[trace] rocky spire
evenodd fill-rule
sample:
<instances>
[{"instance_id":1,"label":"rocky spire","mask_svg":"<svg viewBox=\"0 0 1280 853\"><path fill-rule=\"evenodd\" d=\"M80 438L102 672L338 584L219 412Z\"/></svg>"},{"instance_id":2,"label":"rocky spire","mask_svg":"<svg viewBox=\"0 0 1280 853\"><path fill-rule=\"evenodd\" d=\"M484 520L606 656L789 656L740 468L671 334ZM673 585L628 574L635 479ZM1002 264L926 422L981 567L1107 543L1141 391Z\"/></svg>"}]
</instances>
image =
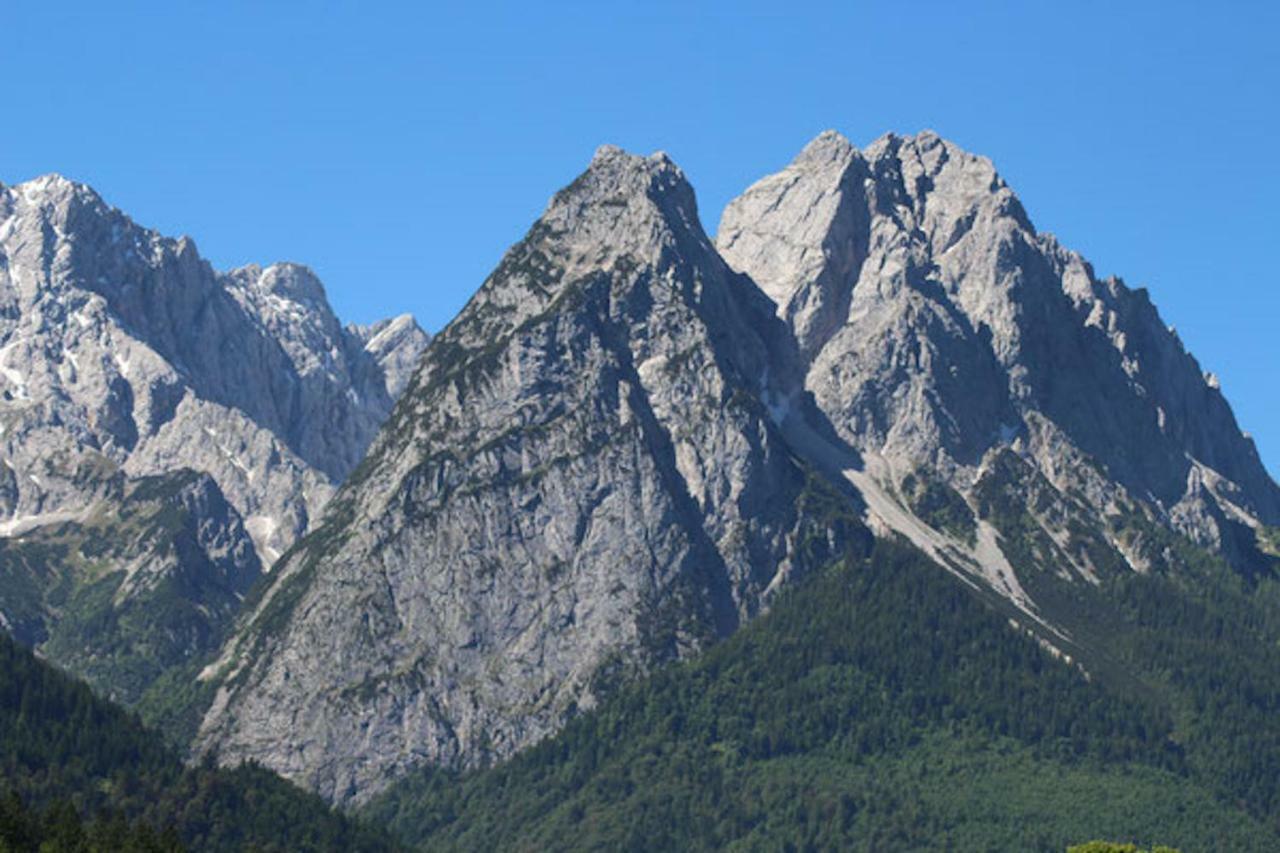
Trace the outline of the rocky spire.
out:
<instances>
[{"instance_id":1,"label":"rocky spire","mask_svg":"<svg viewBox=\"0 0 1280 853\"><path fill-rule=\"evenodd\" d=\"M810 565L789 553L802 521L796 506L806 480L781 441L767 410L771 330L781 328L764 296L723 264L698 224L694 196L681 171L663 155L640 157L606 146L508 253L459 316L433 339L409 388L364 463L334 501L323 526L288 559L221 661L205 674L218 684L218 697L204 720L200 743L227 760L254 758L336 801L366 798L406 768L425 761L466 766L509 754L557 729L577 708L591 705L608 678L694 652L754 614L784 579ZM821 529L812 540L837 547L846 532Z\"/></svg>"}]
</instances>

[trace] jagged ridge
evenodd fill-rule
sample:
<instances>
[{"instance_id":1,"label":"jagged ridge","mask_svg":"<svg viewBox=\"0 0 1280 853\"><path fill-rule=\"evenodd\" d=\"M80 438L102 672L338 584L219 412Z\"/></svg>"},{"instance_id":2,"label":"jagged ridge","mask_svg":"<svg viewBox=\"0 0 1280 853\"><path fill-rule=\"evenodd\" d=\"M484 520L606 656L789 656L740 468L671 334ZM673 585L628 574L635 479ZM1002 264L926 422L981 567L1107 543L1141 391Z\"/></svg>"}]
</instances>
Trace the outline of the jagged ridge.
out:
<instances>
[{"instance_id":1,"label":"jagged ridge","mask_svg":"<svg viewBox=\"0 0 1280 853\"><path fill-rule=\"evenodd\" d=\"M341 480L359 461L403 384L403 373L427 340L411 318L399 318L376 340L340 326L314 273L294 263L216 273L199 255L190 238L170 239L137 225L84 185L51 175L0 190L0 517L0 542L8 562L0 619L55 660L90 678L100 690L127 701L136 700L159 669L200 658L223 641L242 596L260 573L306 529ZM168 522L141 511L132 496L148 490L153 478L185 477L184 471L200 474L185 504L156 512L182 514L189 530L171 543Z\"/></svg>"},{"instance_id":2,"label":"jagged ridge","mask_svg":"<svg viewBox=\"0 0 1280 853\"><path fill-rule=\"evenodd\" d=\"M753 615L783 578L807 565L799 538L821 551L851 531L825 529L822 520L802 518L806 474L784 447L763 403L771 354L783 340L766 299L722 263L699 226L692 189L666 156L638 157L603 147L587 171L557 196L523 241L512 249L455 321L433 340L408 390L365 462L339 494L327 524L283 561L278 577L212 676L221 686L199 742L228 760L253 757L337 801L367 797L405 768L424 762L475 764L509 754L555 730L578 708L593 705L601 680L694 652Z\"/></svg>"},{"instance_id":3,"label":"jagged ridge","mask_svg":"<svg viewBox=\"0 0 1280 853\"><path fill-rule=\"evenodd\" d=\"M1221 551L1245 572L1272 570L1258 546L1276 519L1277 491L1218 391L1160 322L1146 295L1095 277L1086 262L1035 231L1018 200L987 162L927 133L911 138L887 136L860 153L836 133L819 136L784 173L761 181L728 208L714 249L698 224L692 189L666 156L636 157L609 146L563 191L430 348L379 438L331 506L324 525L289 555L219 662L203 675L218 690L197 744L229 761L254 758L338 802L362 800L415 763L471 765L502 758L552 732L621 678L700 649L760 610L780 584L861 536L822 507L852 506L882 535L901 535L1073 665L1098 650L1061 628L1063 614L1035 599L1052 575L1086 590L1121 572L1192 568L1178 531Z\"/></svg>"}]
</instances>

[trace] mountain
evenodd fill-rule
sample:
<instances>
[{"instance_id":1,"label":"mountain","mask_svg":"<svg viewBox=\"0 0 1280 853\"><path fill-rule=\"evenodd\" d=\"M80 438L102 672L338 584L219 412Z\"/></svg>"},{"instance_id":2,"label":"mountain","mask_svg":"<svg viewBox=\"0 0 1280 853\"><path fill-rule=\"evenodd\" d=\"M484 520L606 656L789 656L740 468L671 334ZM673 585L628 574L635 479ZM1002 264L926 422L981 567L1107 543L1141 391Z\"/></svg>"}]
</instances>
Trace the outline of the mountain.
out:
<instances>
[{"instance_id":1,"label":"mountain","mask_svg":"<svg viewBox=\"0 0 1280 853\"><path fill-rule=\"evenodd\" d=\"M391 408L406 371L427 340L410 317L396 318L374 335L340 326L314 273L293 263L216 273L199 255L191 239L169 239L137 225L85 186L54 175L0 189L0 493L0 549L6 569L0 580L0 622L117 698L134 701L158 661L194 660L220 644L248 586L316 519L336 486L356 465Z\"/></svg>"},{"instance_id":2,"label":"mountain","mask_svg":"<svg viewBox=\"0 0 1280 853\"><path fill-rule=\"evenodd\" d=\"M1279 804L1280 747L1264 720L1280 698L1274 679L1277 490L1217 388L1160 320L1146 293L1095 276L1086 263L1037 230L991 165L926 132L910 139L889 135L860 152L836 133L819 136L784 172L759 182L727 208L714 245L701 228L691 186L670 159L603 148L502 261L459 316L431 342L383 430L311 532L294 546L247 604L234 636L200 678L207 705L195 747L228 761L257 760L336 803L363 804L412 768L432 765L471 772L503 761L606 705L619 690L696 656L769 609L775 598L840 561L877 560L872 538L899 542L1030 648L1039 643L1069 677L1064 708L1096 689L1154 721L1144 736L1172 742L1194 787L1239 803L1259 821ZM928 599L925 613L889 612L883 625L924 623L898 637L902 660L946 651L952 600ZM1239 662L1230 687L1211 677L1211 660ZM937 736L926 718L907 737ZM589 748L618 749L606 731ZM953 685L938 700L959 707Z\"/></svg>"},{"instance_id":3,"label":"mountain","mask_svg":"<svg viewBox=\"0 0 1280 853\"><path fill-rule=\"evenodd\" d=\"M662 154L643 159L606 146L511 250L457 318L432 340L397 409L366 458L334 499L322 525L284 558L221 661L205 672L219 687L199 740L226 761L252 757L338 802L367 796L393 776L424 762L474 764L506 756L547 735L597 698L598 682L694 653L757 613L780 583L845 534L806 514L810 474L787 450L761 398L788 377L768 366L786 363L785 332L764 296L722 262L698 224L693 193L680 170Z\"/></svg>"},{"instance_id":4,"label":"mountain","mask_svg":"<svg viewBox=\"0 0 1280 853\"><path fill-rule=\"evenodd\" d=\"M818 136L787 168L756 183L724 210L716 245L732 267L751 276L774 301L805 353L805 384L843 439L863 453L873 488L911 504L904 479L936 479L970 499L995 475L993 460L1008 459L1022 477L1040 477L1048 485L1031 515L1053 541L1053 562L1088 579L1112 565L1144 572L1155 558L1124 516L1145 516L1203 546L1223 552L1244 571L1259 569L1258 532L1280 523L1280 489L1264 469L1251 439L1241 432L1213 376L1207 376L1160 317L1145 290L1132 291L1116 278L1099 280L1085 260L1035 229L1018 200L989 162L927 132L914 137L885 136L861 152L835 132ZM889 511L881 522L929 547L937 546ZM1103 528L1102 541L1078 542L1072 527Z\"/></svg>"},{"instance_id":5,"label":"mountain","mask_svg":"<svg viewBox=\"0 0 1280 853\"><path fill-rule=\"evenodd\" d=\"M133 706L165 671L199 658L226 638L245 595L262 571L240 519L208 475L185 470L173 474L117 480L116 489L80 518L38 527L19 537L0 541L0 575L3 579L5 627L15 639L80 674L110 698Z\"/></svg>"},{"instance_id":6,"label":"mountain","mask_svg":"<svg viewBox=\"0 0 1280 853\"><path fill-rule=\"evenodd\" d=\"M371 355L382 369L387 394L392 401L398 399L411 378L418 360L430 337L417 324L412 315L404 314L368 325L347 325L347 332L361 342L363 350Z\"/></svg>"}]
</instances>

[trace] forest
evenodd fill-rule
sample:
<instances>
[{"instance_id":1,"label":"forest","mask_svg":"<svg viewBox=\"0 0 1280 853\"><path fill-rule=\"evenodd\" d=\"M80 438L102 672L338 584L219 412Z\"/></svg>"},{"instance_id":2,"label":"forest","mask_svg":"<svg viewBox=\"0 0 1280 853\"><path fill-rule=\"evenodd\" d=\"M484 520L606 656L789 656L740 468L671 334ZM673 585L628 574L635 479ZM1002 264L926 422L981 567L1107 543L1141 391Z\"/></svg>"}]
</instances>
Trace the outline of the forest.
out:
<instances>
[{"instance_id":1,"label":"forest","mask_svg":"<svg viewBox=\"0 0 1280 853\"><path fill-rule=\"evenodd\" d=\"M148 730L136 716L94 695L88 687L34 657L6 635L0 633L0 851L223 850L293 851L298 850L388 851L396 846L381 832L329 809L323 801L264 769L249 765L224 770L210 760L188 768L156 732Z\"/></svg>"}]
</instances>

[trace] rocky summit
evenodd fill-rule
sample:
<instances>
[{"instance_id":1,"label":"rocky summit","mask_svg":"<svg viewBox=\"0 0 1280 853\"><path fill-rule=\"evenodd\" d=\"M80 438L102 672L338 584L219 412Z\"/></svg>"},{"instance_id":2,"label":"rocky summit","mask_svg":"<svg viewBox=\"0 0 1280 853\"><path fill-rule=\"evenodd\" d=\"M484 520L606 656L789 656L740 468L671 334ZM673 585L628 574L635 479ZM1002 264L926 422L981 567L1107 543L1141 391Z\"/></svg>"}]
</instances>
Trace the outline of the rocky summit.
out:
<instances>
[{"instance_id":1,"label":"rocky summit","mask_svg":"<svg viewBox=\"0 0 1280 853\"><path fill-rule=\"evenodd\" d=\"M901 503L911 503L902 482L922 468L971 502L1005 449L1053 487L1043 506L1031 510L1065 563L1090 576L1099 568L1070 532L1081 513L1106 530L1103 546L1133 570L1144 571L1153 559L1141 537L1115 520L1140 514L1225 554L1244 570L1256 565L1256 531L1280 521L1280 489L1265 471L1251 439L1242 433L1214 378L1205 373L1159 316L1146 290L1131 290L1116 278L1099 279L1085 259L1034 228L1021 204L987 159L967 153L929 131L914 137L885 136L860 152L838 133L819 136L783 171L760 180L725 209L716 245L732 267L751 276L773 300L805 353L805 386L845 440L864 454L877 481ZM919 541L926 535L909 523L895 523L890 510L881 521Z\"/></svg>"},{"instance_id":2,"label":"rocky summit","mask_svg":"<svg viewBox=\"0 0 1280 853\"><path fill-rule=\"evenodd\" d=\"M312 271L292 263L216 273L187 238L169 239L137 225L86 186L52 175L0 190L0 536L0 552L7 565L0 600L0 623L25 626L23 635L81 674L104 668L79 664L110 648L137 664L129 647L151 662L192 656L220 643L242 596L256 577L317 519L337 484L356 466L387 414L427 336L406 316L366 329L341 327ZM180 580L165 600L196 620L166 633L174 646L156 651L160 629L146 642L130 633L122 616L134 593L175 572ZM120 633L87 641L60 639L58 624L89 613L60 597L81 586L97 590L93 611ZM132 676L127 691L109 680L94 682L115 696L135 698L144 685ZM186 519L150 523L161 506L170 506ZM100 607L104 583L113 589L114 606ZM201 600L199 591L217 588L216 600ZM172 487L158 488L155 480L177 477ZM152 582L134 583L139 566ZM32 557L38 541L50 547Z\"/></svg>"},{"instance_id":3,"label":"rocky summit","mask_svg":"<svg viewBox=\"0 0 1280 853\"><path fill-rule=\"evenodd\" d=\"M646 158L602 147L585 173L560 193L455 320L434 338L395 412L367 457L331 504L324 523L288 557L221 661L205 671L220 687L199 739L223 760L258 759L338 802L366 797L408 768L426 762L473 765L501 758L553 732L577 711L592 706L602 683L696 651L758 612L778 583L810 562L795 542L852 535L804 514L807 471L787 448L762 399L779 398L787 337L767 298L723 263L699 225L693 192L679 169L662 154Z\"/></svg>"},{"instance_id":4,"label":"rocky summit","mask_svg":"<svg viewBox=\"0 0 1280 853\"><path fill-rule=\"evenodd\" d=\"M1114 576L1155 571L1188 559L1184 541L1225 558L1243 575L1269 570L1272 527L1280 522L1280 494L1217 387L1160 319L1146 292L1096 275L1086 261L1039 231L991 164L930 133L884 137L860 151L835 132L820 135L784 170L758 182L727 207L714 243L701 229L691 186L665 154L641 157L605 146L508 253L457 318L432 340L370 452L328 505L322 522L286 556L202 681L214 694L195 746L228 762L255 759L338 803L362 802L414 765L476 766L506 757L554 732L626 678L699 651L768 607L775 593L838 554L865 549L869 533L904 538L1067 661L1091 651L1062 603ZM374 352L383 332L359 331Z\"/></svg>"}]
</instances>

